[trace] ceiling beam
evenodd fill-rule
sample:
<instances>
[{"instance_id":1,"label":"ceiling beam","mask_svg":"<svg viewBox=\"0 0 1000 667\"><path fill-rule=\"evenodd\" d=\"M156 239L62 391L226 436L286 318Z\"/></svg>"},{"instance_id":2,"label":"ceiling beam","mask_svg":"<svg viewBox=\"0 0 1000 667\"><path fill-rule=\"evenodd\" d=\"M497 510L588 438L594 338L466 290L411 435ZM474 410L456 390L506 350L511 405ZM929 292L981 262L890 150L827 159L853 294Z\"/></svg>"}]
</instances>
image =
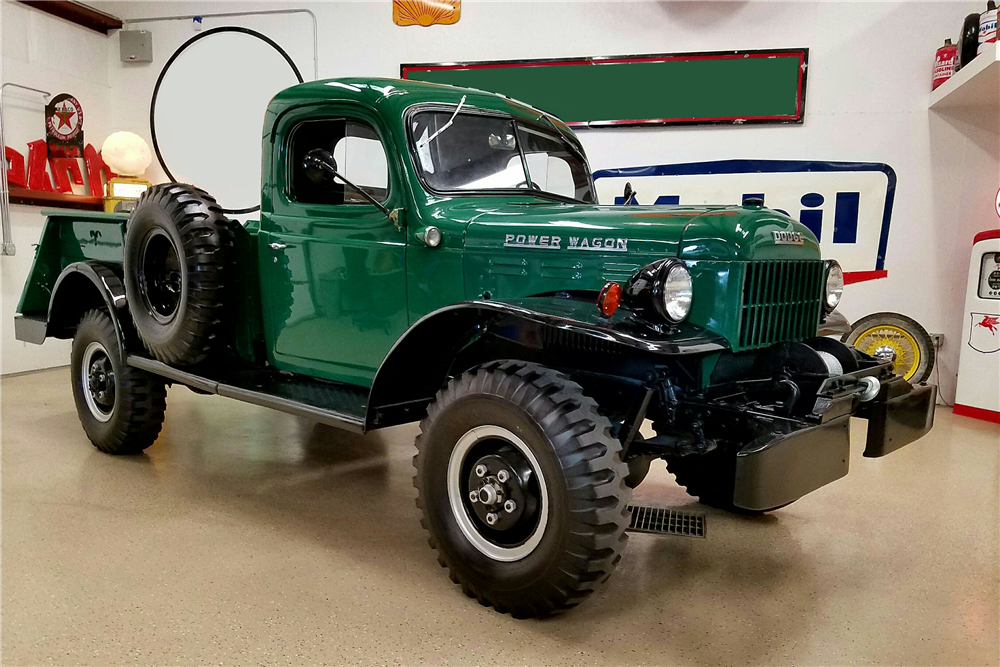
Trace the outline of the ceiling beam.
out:
<instances>
[{"instance_id":1,"label":"ceiling beam","mask_svg":"<svg viewBox=\"0 0 1000 667\"><path fill-rule=\"evenodd\" d=\"M113 30L117 30L123 28L121 19L97 10L77 2L62 0L19 0L20 3L57 17L61 18L91 30L107 35Z\"/></svg>"}]
</instances>

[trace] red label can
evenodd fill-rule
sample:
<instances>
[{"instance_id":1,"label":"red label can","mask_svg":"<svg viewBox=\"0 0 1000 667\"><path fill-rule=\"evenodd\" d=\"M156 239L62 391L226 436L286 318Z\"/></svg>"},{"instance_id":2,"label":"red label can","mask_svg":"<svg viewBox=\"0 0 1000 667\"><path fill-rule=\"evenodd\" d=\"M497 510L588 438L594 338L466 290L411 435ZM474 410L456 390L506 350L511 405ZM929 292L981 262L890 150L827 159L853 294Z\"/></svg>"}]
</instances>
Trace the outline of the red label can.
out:
<instances>
[{"instance_id":1,"label":"red label can","mask_svg":"<svg viewBox=\"0 0 1000 667\"><path fill-rule=\"evenodd\" d=\"M932 90L937 88L954 74L957 51L957 46L951 43L949 38L943 46L937 50L934 64L932 82Z\"/></svg>"}]
</instances>

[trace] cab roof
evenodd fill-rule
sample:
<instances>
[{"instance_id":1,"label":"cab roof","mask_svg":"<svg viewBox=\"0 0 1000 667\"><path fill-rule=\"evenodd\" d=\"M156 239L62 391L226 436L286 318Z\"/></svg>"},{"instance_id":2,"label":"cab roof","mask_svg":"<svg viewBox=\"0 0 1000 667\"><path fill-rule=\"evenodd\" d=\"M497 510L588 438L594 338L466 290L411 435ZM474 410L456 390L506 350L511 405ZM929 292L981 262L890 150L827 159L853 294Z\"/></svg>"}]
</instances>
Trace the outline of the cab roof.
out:
<instances>
[{"instance_id":1,"label":"cab roof","mask_svg":"<svg viewBox=\"0 0 1000 667\"><path fill-rule=\"evenodd\" d=\"M501 112L529 120L536 120L546 116L562 130L573 137L572 132L563 122L551 115L525 104L496 93L447 85L389 78L359 78L355 77L320 80L296 85L279 92L269 104L269 111L279 112L291 107L321 101L354 101L373 109L387 118L401 118L406 109L415 104L425 103L458 104L465 97L464 107Z\"/></svg>"}]
</instances>

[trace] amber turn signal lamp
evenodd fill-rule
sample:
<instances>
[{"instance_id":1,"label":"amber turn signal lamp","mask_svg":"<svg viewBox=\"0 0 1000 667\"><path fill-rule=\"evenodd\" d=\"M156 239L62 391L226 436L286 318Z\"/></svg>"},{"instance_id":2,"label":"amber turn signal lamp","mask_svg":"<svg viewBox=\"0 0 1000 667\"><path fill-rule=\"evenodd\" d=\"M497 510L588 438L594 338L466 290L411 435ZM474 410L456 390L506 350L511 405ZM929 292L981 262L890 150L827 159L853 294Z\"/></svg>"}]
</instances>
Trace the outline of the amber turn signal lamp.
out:
<instances>
[{"instance_id":1,"label":"amber turn signal lamp","mask_svg":"<svg viewBox=\"0 0 1000 667\"><path fill-rule=\"evenodd\" d=\"M616 282L609 282L604 285L599 294L597 301L598 308L602 314L609 317L612 316L619 306L622 295L622 288L620 284Z\"/></svg>"}]
</instances>

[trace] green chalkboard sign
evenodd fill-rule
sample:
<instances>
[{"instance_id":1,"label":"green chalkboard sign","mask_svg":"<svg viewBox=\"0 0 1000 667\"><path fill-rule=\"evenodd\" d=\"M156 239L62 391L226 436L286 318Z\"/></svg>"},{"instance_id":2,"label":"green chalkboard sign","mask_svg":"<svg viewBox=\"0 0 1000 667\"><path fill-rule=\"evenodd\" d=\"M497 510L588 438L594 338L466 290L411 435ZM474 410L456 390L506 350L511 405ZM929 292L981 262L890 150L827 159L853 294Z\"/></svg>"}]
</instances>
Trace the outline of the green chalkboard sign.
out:
<instances>
[{"instance_id":1,"label":"green chalkboard sign","mask_svg":"<svg viewBox=\"0 0 1000 667\"><path fill-rule=\"evenodd\" d=\"M594 127L679 124L801 123L804 115L808 48L764 51L738 51L544 60L495 61L439 64L402 64L401 78L460 86L500 93L551 113L575 127Z\"/></svg>"}]
</instances>

